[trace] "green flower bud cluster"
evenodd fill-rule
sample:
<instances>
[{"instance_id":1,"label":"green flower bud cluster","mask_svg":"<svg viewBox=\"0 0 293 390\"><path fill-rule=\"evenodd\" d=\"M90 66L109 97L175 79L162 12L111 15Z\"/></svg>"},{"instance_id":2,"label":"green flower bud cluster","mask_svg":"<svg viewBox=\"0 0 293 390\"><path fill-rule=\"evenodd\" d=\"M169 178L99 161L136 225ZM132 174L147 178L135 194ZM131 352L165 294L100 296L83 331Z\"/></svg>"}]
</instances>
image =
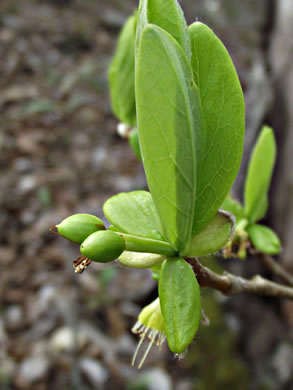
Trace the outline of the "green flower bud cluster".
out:
<instances>
[{"instance_id":1,"label":"green flower bud cluster","mask_svg":"<svg viewBox=\"0 0 293 390\"><path fill-rule=\"evenodd\" d=\"M105 230L105 227L103 221L97 217L89 214L75 214L65 219L58 225L56 225L56 232L65 238L77 244L81 244L80 249L82 256L96 262L106 263L114 260L120 256L125 249L125 242L122 236L118 233L109 230Z\"/></svg>"}]
</instances>

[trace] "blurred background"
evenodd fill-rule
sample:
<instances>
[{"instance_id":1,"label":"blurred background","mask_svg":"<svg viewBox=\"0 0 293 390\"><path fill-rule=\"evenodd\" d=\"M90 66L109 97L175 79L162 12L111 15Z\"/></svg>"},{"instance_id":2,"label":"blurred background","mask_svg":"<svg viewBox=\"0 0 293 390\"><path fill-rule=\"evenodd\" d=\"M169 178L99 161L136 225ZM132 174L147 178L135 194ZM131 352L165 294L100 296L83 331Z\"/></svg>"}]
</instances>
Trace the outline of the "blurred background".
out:
<instances>
[{"instance_id":1,"label":"blurred background","mask_svg":"<svg viewBox=\"0 0 293 390\"><path fill-rule=\"evenodd\" d=\"M164 346L161 352L154 346L141 371L129 366L138 340L130 331L141 308L156 297L156 285L148 271L127 270L116 264L103 265L93 264L81 275L74 275L72 262L79 254L78 248L49 233L48 228L70 214L81 212L92 213L101 217L103 201L118 192L146 188L142 166L133 155L127 142L120 139L116 133L117 122L111 112L107 82L107 70L120 28L137 5L136 0L1 0L0 5L0 390L88 390L92 389L161 390L223 390L229 389L250 390L293 389L293 305L289 301L251 296L224 297L207 289L202 291L202 302L212 325L201 327L185 359L179 362ZM278 143L278 161L271 190L269 214L265 222L275 229L281 237L284 249L279 261L293 272L293 178L292 171L293 129L293 40L293 0L181 0L188 22L199 20L211 26L224 42L232 56L240 77L247 103L247 127L245 153L241 170L234 189L236 195L242 194L243 176L251 148L262 123L274 126ZM221 261L220 265L248 278L256 272L271 277L256 259L250 258L244 262L237 260Z\"/></svg>"}]
</instances>

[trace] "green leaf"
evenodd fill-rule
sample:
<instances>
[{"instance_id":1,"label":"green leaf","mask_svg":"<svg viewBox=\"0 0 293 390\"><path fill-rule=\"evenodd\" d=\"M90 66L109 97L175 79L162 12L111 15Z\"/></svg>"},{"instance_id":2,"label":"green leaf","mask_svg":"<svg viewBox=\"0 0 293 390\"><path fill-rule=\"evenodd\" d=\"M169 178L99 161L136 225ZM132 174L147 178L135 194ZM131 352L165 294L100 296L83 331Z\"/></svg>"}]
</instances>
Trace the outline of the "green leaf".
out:
<instances>
[{"instance_id":1,"label":"green leaf","mask_svg":"<svg viewBox=\"0 0 293 390\"><path fill-rule=\"evenodd\" d=\"M137 28L136 33L135 52L135 61L137 61L137 55L139 48L142 32L149 22L148 21L148 0L140 0L139 5L137 17Z\"/></svg>"},{"instance_id":2,"label":"green leaf","mask_svg":"<svg viewBox=\"0 0 293 390\"><path fill-rule=\"evenodd\" d=\"M239 222L240 219L245 218L245 214L244 209L240 203L234 199L232 197L230 194L228 194L221 206L221 209L225 210L231 213L235 216L236 220L236 222Z\"/></svg>"},{"instance_id":3,"label":"green leaf","mask_svg":"<svg viewBox=\"0 0 293 390\"><path fill-rule=\"evenodd\" d=\"M266 193L259 201L256 206L253 215L253 222L255 222L261 220L266 214L268 207L269 202L268 200L268 196Z\"/></svg>"},{"instance_id":4,"label":"green leaf","mask_svg":"<svg viewBox=\"0 0 293 390\"><path fill-rule=\"evenodd\" d=\"M144 30L142 35L138 54L136 72L136 87L137 113L140 143L144 167L149 187L165 233L166 237L176 250L181 250L190 241L194 210L196 191L195 133L200 130L200 105L190 66L182 49L170 35L159 27L148 25Z\"/></svg>"},{"instance_id":5,"label":"green leaf","mask_svg":"<svg viewBox=\"0 0 293 390\"><path fill-rule=\"evenodd\" d=\"M121 264L127 267L134 268L142 269L145 268L149 268L157 265L158 264L162 263L166 256L162 255L146 253L134 252L124 251L120 257L118 259Z\"/></svg>"},{"instance_id":6,"label":"green leaf","mask_svg":"<svg viewBox=\"0 0 293 390\"><path fill-rule=\"evenodd\" d=\"M216 216L212 220L201 232L192 237L189 247L184 256L196 257L203 256L217 252L224 247L231 237L232 233L234 227L235 219L232 215L224 211L220 210Z\"/></svg>"},{"instance_id":7,"label":"green leaf","mask_svg":"<svg viewBox=\"0 0 293 390\"><path fill-rule=\"evenodd\" d=\"M139 141L139 136L137 128L134 128L130 133L129 138L129 142L134 153L139 160L142 160Z\"/></svg>"},{"instance_id":8,"label":"green leaf","mask_svg":"<svg viewBox=\"0 0 293 390\"><path fill-rule=\"evenodd\" d=\"M162 263L155 265L150 268L152 272L152 279L158 282L160 277L161 267L162 267Z\"/></svg>"},{"instance_id":9,"label":"green leaf","mask_svg":"<svg viewBox=\"0 0 293 390\"><path fill-rule=\"evenodd\" d=\"M165 330L170 350L176 353L182 353L192 341L199 326L201 313L200 290L195 276L190 266L181 258L170 258L165 260L161 268L159 283L159 294L161 309L165 324Z\"/></svg>"},{"instance_id":10,"label":"green leaf","mask_svg":"<svg viewBox=\"0 0 293 390\"><path fill-rule=\"evenodd\" d=\"M279 239L275 232L269 228L260 224L252 224L247 227L247 231L252 242L254 246L262 252L272 255L275 255L281 252L281 244Z\"/></svg>"},{"instance_id":11,"label":"green leaf","mask_svg":"<svg viewBox=\"0 0 293 390\"><path fill-rule=\"evenodd\" d=\"M126 22L120 34L116 51L109 69L109 80L111 100L114 113L120 121L131 126L135 126L136 122L135 93L134 81L135 79L134 73L135 51L136 23L137 16L135 15L131 16Z\"/></svg>"},{"instance_id":12,"label":"green leaf","mask_svg":"<svg viewBox=\"0 0 293 390\"><path fill-rule=\"evenodd\" d=\"M174 38L184 50L188 58L190 58L190 42L187 25L184 16L183 12L177 0L141 0L138 13L138 25L137 46L138 48L142 31L147 24L152 24L162 28Z\"/></svg>"},{"instance_id":13,"label":"green leaf","mask_svg":"<svg viewBox=\"0 0 293 390\"><path fill-rule=\"evenodd\" d=\"M127 193L121 193L112 197L106 201L103 207L104 214L110 223L114 225L114 228L119 230L121 232L141 237L157 240L164 240L164 239L161 233L159 219L150 193L145 191L134 191Z\"/></svg>"},{"instance_id":14,"label":"green leaf","mask_svg":"<svg viewBox=\"0 0 293 390\"><path fill-rule=\"evenodd\" d=\"M205 147L198 153L197 182L197 192L193 228L194 234L202 230L216 214L232 185L239 170L243 149L245 122L245 109L243 93L235 68L227 50L211 29L202 23L196 22L189 27L192 55L192 65L195 81L198 85L201 101L205 131Z\"/></svg>"},{"instance_id":15,"label":"green leaf","mask_svg":"<svg viewBox=\"0 0 293 390\"><path fill-rule=\"evenodd\" d=\"M267 195L276 158L276 145L273 130L265 125L261 131L260 135L258 137L251 156L248 168L245 185L245 211L251 222L254 222L262 218L267 208Z\"/></svg>"}]
</instances>

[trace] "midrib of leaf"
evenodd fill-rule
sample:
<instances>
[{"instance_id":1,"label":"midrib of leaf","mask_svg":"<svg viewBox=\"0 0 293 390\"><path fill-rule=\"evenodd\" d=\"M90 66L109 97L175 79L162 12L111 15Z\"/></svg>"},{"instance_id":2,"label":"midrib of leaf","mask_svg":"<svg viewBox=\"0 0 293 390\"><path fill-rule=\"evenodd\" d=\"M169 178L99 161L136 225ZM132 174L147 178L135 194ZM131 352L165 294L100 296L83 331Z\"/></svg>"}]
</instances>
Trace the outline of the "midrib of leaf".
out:
<instances>
[{"instance_id":1,"label":"midrib of leaf","mask_svg":"<svg viewBox=\"0 0 293 390\"><path fill-rule=\"evenodd\" d=\"M165 48L169 62L173 71L174 76L175 76L179 83L181 92L185 99L185 106L187 107L188 111L188 117L187 115L189 134L190 132L190 138L194 140L194 132L192 129L192 125L193 121L191 121L191 117L193 117L192 111L190 105L189 97L187 97L185 92L183 88L183 83L181 77L180 79L177 73L176 74L175 66L173 66L173 58L171 58L167 47L163 41L161 40L162 43ZM170 157L172 162L175 166L178 171L192 190L194 194L195 193L194 189L194 185L191 184L187 179L172 156L170 152L169 154L169 158ZM195 142L192 142L193 155L195 156ZM180 112L181 115L185 116L185 113L182 112L175 106L177 112ZM192 76L192 70L190 67L190 73ZM165 137L165 136L161 129L161 134ZM176 64L178 68L178 66L177 59L176 60ZM169 97L166 94L167 98ZM169 100L170 104L172 103ZM182 54L184 55L183 51ZM193 209L194 211L194 206Z\"/></svg>"}]
</instances>

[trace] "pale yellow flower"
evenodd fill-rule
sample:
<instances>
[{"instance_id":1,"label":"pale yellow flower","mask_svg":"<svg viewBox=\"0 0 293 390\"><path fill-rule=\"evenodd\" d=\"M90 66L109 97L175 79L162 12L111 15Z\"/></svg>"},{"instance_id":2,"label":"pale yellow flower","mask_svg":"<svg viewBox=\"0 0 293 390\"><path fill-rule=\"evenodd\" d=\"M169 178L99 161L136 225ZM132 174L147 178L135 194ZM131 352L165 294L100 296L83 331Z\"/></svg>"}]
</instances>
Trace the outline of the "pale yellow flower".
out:
<instances>
[{"instance_id":1,"label":"pale yellow flower","mask_svg":"<svg viewBox=\"0 0 293 390\"><path fill-rule=\"evenodd\" d=\"M158 298L144 308L139 315L138 320L132 329L132 332L140 335L140 340L137 347L132 360L132 366L134 366L137 355L146 337L150 340L147 348L138 366L138 370L141 368L153 344L156 344L160 349L166 338L164 320L161 311L159 298Z\"/></svg>"}]
</instances>

